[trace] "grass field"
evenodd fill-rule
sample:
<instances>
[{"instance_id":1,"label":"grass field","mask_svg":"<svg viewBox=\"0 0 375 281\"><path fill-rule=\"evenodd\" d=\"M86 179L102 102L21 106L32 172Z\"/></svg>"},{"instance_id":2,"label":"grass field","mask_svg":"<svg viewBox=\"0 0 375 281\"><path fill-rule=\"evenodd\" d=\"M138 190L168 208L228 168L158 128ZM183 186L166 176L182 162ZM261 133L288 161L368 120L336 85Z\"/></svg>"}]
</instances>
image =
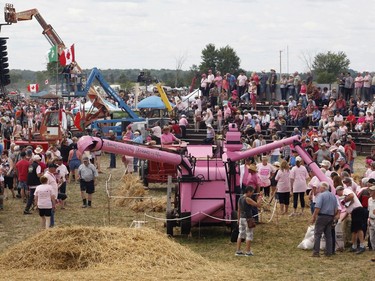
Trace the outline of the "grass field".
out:
<instances>
[{"instance_id":1,"label":"grass field","mask_svg":"<svg viewBox=\"0 0 375 281\"><path fill-rule=\"evenodd\" d=\"M185 280L189 279L204 280L311 280L373 280L375 271L375 263L370 261L371 257L375 257L375 252L366 252L360 256L347 252L338 252L335 256L328 258L323 256L318 259L310 257L312 252L297 249L297 245L301 242L311 219L310 213L306 211L303 216L289 218L288 216L275 216L272 221L268 223L271 212L264 212L262 219L263 223L257 226L255 230L255 239L252 247L255 257L234 257L235 245L229 240L229 230L225 227L211 227L193 228L191 237L181 236L177 234L173 239L180 244L198 254L208 261L213 262L214 267L205 276L197 274L184 276L187 271L179 273L178 269L162 276L164 280ZM105 182L111 172L111 186L115 189L119 182L122 175L122 163L118 157L117 162L117 169L108 170L104 168L93 201L93 209L82 209L78 185L70 184L67 189L68 196L67 205L65 210L58 209L56 213L56 227L63 227L76 225L101 227L106 226L112 226L124 228L130 226L133 220L144 220L144 214L132 212L117 206L112 201L109 209L105 189ZM10 199L5 202L5 208L0 214L0 254L6 251L9 247L29 238L39 232L39 217L35 210L33 215L23 215L24 204L18 199ZM9 269L3 263L0 267L0 280L64 280L68 279L97 280L160 280L157 274L145 275L140 278L129 278L114 274L112 269L103 267L92 270L96 275L89 275L87 270L75 271L53 270L46 270ZM147 218L147 226L165 234L163 222ZM166 189L151 185L150 195L157 197L165 195ZM228 270L228 275L222 274L215 276L215 267L221 270ZM109 156L104 156L102 167L107 167ZM361 159L358 159L357 169L362 172ZM165 213L150 213L155 216L165 217ZM164 270L161 268L154 268L153 271Z\"/></svg>"}]
</instances>

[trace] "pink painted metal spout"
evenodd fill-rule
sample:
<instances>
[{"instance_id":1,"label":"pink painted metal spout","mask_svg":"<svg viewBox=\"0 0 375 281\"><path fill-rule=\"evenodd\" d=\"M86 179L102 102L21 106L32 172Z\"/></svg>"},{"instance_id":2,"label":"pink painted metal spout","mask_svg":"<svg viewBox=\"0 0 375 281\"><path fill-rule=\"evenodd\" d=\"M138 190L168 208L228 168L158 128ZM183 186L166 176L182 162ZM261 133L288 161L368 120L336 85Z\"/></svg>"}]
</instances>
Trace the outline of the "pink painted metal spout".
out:
<instances>
[{"instance_id":1,"label":"pink painted metal spout","mask_svg":"<svg viewBox=\"0 0 375 281\"><path fill-rule=\"evenodd\" d=\"M328 178L321 170L317 164L313 161L309 155L300 145L296 145L295 148L299 155L303 160L306 166L307 166L311 169L314 174L320 181L324 181L330 184L331 186L331 192L336 195L336 191L332 183L333 183L331 179L328 179Z\"/></svg>"},{"instance_id":2,"label":"pink painted metal spout","mask_svg":"<svg viewBox=\"0 0 375 281\"><path fill-rule=\"evenodd\" d=\"M123 143L100 138L96 137L84 136L79 139L78 144L78 148L81 152L89 150L90 151L102 150L103 151L122 155L126 155L148 160L159 162L167 163L175 165L181 165L189 171L191 168L190 162L185 158L180 155L168 152L150 148L134 144Z\"/></svg>"},{"instance_id":3,"label":"pink painted metal spout","mask_svg":"<svg viewBox=\"0 0 375 281\"><path fill-rule=\"evenodd\" d=\"M283 146L293 144L293 142L301 140L299 135L296 135L291 137L277 141L264 145L241 152L232 152L228 151L227 153L228 157L231 161L236 161L257 155L259 155L263 153L268 152L276 148L280 148Z\"/></svg>"}]
</instances>

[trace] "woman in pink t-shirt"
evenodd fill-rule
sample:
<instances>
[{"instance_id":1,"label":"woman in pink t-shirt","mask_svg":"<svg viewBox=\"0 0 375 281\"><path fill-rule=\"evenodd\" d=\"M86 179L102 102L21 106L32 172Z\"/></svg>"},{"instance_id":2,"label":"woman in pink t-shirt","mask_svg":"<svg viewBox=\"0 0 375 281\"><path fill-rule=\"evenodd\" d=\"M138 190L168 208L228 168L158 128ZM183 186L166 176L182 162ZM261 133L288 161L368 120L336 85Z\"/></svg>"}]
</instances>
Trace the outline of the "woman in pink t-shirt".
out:
<instances>
[{"instance_id":1,"label":"woman in pink t-shirt","mask_svg":"<svg viewBox=\"0 0 375 281\"><path fill-rule=\"evenodd\" d=\"M41 176L40 179L41 185L38 185L35 190L34 195L34 199L38 208L40 217L41 217L41 226L44 230L44 228L48 229L50 226L52 209L55 208L55 204L56 198L52 189L51 185L47 184L48 180L46 176Z\"/></svg>"},{"instance_id":2,"label":"woman in pink t-shirt","mask_svg":"<svg viewBox=\"0 0 375 281\"><path fill-rule=\"evenodd\" d=\"M280 168L275 178L277 182L277 187L276 185L278 198L279 199L281 215L285 215L288 211L290 194L291 189L290 186L290 174L289 165L287 161L283 160L280 165Z\"/></svg>"},{"instance_id":3,"label":"woman in pink t-shirt","mask_svg":"<svg viewBox=\"0 0 375 281\"><path fill-rule=\"evenodd\" d=\"M258 172L261 182L260 187L261 185L261 190L264 189L264 195L268 197L270 196L270 192L271 180L272 175L275 171L275 169L272 165L268 163L268 156L262 156L262 163L259 163L257 166Z\"/></svg>"},{"instance_id":4,"label":"woman in pink t-shirt","mask_svg":"<svg viewBox=\"0 0 375 281\"><path fill-rule=\"evenodd\" d=\"M307 185L306 181L309 177L309 175L306 168L302 165L302 161L301 157L297 156L296 159L296 164L292 169L290 173L290 182L293 194L293 204L294 212L289 216L294 216L298 214L302 214L304 210L305 204L304 196L307 189ZM299 198L300 199L301 209L301 213L297 213L298 199Z\"/></svg>"}]
</instances>

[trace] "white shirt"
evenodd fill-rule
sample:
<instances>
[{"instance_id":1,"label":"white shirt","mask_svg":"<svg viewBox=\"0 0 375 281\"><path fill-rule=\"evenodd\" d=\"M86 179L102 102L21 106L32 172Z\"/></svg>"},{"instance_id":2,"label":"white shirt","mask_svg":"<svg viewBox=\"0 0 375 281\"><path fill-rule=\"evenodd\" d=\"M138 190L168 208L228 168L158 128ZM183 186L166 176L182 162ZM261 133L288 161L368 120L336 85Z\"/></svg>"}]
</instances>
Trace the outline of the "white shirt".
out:
<instances>
[{"instance_id":1,"label":"white shirt","mask_svg":"<svg viewBox=\"0 0 375 281\"><path fill-rule=\"evenodd\" d=\"M374 200L371 196L368 201L368 205L369 217L370 219L375 220L375 216L374 212L375 208L375 198ZM375 222L375 221L373 222L374 224Z\"/></svg>"},{"instance_id":2,"label":"white shirt","mask_svg":"<svg viewBox=\"0 0 375 281\"><path fill-rule=\"evenodd\" d=\"M69 173L67 167L63 164L61 164L56 170L58 174L57 179L59 183L67 182L66 181L66 176L70 174Z\"/></svg>"},{"instance_id":3,"label":"white shirt","mask_svg":"<svg viewBox=\"0 0 375 281\"><path fill-rule=\"evenodd\" d=\"M46 171L44 175L48 180L47 184L51 186L52 190L52 194L57 198L58 194L58 185L56 179L56 178L53 174L48 171Z\"/></svg>"},{"instance_id":4,"label":"white shirt","mask_svg":"<svg viewBox=\"0 0 375 281\"><path fill-rule=\"evenodd\" d=\"M212 83L213 82L215 78L213 74L212 73L208 75L207 80L208 83Z\"/></svg>"},{"instance_id":5,"label":"white shirt","mask_svg":"<svg viewBox=\"0 0 375 281\"><path fill-rule=\"evenodd\" d=\"M244 75L239 75L237 79L239 87L240 86L244 86L246 85L247 77Z\"/></svg>"},{"instance_id":6,"label":"white shirt","mask_svg":"<svg viewBox=\"0 0 375 281\"><path fill-rule=\"evenodd\" d=\"M151 131L152 131L154 136L160 138L161 136L161 128L160 126L156 126L152 128L151 127Z\"/></svg>"},{"instance_id":7,"label":"white shirt","mask_svg":"<svg viewBox=\"0 0 375 281\"><path fill-rule=\"evenodd\" d=\"M354 193L354 192L347 188L346 187L343 191L343 194L345 197L351 194L353 194L353 202L347 207L345 207L347 212L347 213L351 214L354 209L358 207L362 207L362 205L359 200L357 196Z\"/></svg>"}]
</instances>

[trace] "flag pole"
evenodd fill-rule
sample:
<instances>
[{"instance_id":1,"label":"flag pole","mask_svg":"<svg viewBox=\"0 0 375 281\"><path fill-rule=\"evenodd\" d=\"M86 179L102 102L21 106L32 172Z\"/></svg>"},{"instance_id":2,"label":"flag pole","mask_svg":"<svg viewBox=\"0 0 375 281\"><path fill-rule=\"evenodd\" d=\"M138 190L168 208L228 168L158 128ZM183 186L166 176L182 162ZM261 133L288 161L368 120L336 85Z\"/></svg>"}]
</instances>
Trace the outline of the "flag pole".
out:
<instances>
[{"instance_id":1,"label":"flag pole","mask_svg":"<svg viewBox=\"0 0 375 281\"><path fill-rule=\"evenodd\" d=\"M56 85L55 86L56 90L54 91L56 91L56 95L58 95L58 61L56 61Z\"/></svg>"}]
</instances>

